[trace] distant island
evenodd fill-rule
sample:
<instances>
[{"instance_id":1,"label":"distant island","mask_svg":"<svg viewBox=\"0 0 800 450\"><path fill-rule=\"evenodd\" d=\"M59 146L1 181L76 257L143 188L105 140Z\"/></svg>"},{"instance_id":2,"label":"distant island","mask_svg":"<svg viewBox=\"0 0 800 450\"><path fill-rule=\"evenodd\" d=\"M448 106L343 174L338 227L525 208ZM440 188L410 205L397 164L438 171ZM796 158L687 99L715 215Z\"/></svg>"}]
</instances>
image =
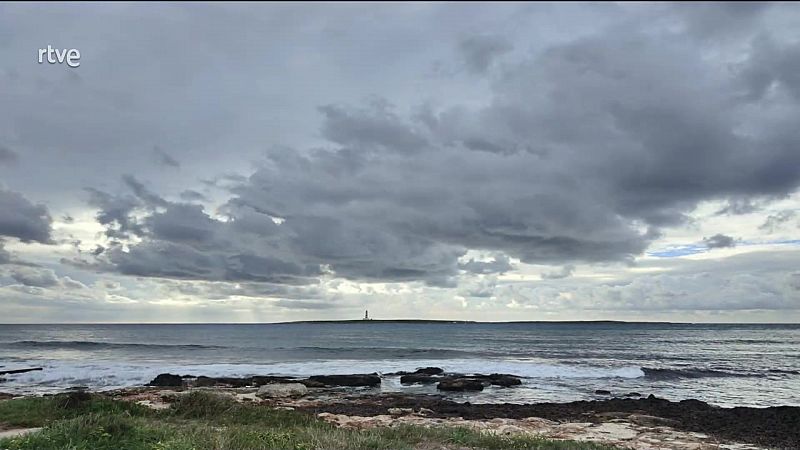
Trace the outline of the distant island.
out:
<instances>
[{"instance_id":1,"label":"distant island","mask_svg":"<svg viewBox=\"0 0 800 450\"><path fill-rule=\"evenodd\" d=\"M524 321L482 321L460 320L432 319L382 319L367 318L363 319L325 320L309 320L278 322L272 324L302 324L306 323L311 324L354 324L377 323L395 323L418 324L676 324L676 322L645 322L606 320L568 321L546 321L542 320Z\"/></svg>"}]
</instances>

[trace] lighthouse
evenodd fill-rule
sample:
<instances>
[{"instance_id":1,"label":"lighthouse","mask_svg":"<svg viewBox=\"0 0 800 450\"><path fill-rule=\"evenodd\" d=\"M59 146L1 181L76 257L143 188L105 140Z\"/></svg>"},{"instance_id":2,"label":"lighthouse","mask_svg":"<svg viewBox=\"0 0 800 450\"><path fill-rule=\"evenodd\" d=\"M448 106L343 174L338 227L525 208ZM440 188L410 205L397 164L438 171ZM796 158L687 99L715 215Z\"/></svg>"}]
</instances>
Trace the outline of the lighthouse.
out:
<instances>
[{"instance_id":1,"label":"lighthouse","mask_svg":"<svg viewBox=\"0 0 800 450\"><path fill-rule=\"evenodd\" d=\"M370 320L368 313L368 310L365 310L365 315L363 319L364 320L366 321Z\"/></svg>"}]
</instances>

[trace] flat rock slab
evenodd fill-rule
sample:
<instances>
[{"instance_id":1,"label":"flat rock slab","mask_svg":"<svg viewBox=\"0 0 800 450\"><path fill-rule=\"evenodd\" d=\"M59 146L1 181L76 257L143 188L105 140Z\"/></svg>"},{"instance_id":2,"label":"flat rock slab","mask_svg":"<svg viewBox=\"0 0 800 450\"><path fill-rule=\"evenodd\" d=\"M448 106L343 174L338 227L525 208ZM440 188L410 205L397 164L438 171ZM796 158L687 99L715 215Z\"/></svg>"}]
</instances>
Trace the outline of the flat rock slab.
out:
<instances>
[{"instance_id":1,"label":"flat rock slab","mask_svg":"<svg viewBox=\"0 0 800 450\"><path fill-rule=\"evenodd\" d=\"M667 427L646 427L628 422L599 423L585 422L569 422L563 423L534 417L521 419L498 418L486 420L466 420L462 418L427 418L416 412L408 414L402 415L381 415L368 417L350 416L327 413L318 414L319 418L341 427L363 429L378 427L393 427L405 424L432 427L451 426L464 427L500 435L533 435L550 439L601 443L627 449L644 450L761 450L759 447L734 443L721 443L704 434L683 432Z\"/></svg>"},{"instance_id":2,"label":"flat rock slab","mask_svg":"<svg viewBox=\"0 0 800 450\"><path fill-rule=\"evenodd\" d=\"M39 427L35 428L22 428L18 429L4 430L0 431L0 439L10 438L14 438L26 435L32 433L40 431L42 428Z\"/></svg>"}]
</instances>

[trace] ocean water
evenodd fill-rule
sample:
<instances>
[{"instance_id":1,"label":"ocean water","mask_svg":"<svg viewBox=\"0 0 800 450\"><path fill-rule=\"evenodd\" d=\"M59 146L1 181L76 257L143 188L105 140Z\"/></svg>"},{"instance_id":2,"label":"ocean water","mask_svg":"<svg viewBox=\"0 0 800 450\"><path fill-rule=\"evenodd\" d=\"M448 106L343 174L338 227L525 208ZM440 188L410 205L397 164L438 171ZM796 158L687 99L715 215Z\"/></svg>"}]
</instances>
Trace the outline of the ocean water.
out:
<instances>
[{"instance_id":1,"label":"ocean water","mask_svg":"<svg viewBox=\"0 0 800 450\"><path fill-rule=\"evenodd\" d=\"M410 371L419 367L438 366L448 371L468 373L510 373L524 377L521 388L489 388L478 394L451 394L453 398L481 402L509 402L516 403L584 400L602 398L594 390L603 389L620 395L633 392L676 400L694 398L722 406L800 406L800 325L636 324L610 323L536 323L518 324L357 322L353 323L131 325L0 325L0 370L43 366L43 371L5 376L0 392L54 392L77 386L106 389L145 384L160 372L211 376L292 375ZM419 393L436 392L433 386L401 386L397 378L386 377L381 390Z\"/></svg>"}]
</instances>

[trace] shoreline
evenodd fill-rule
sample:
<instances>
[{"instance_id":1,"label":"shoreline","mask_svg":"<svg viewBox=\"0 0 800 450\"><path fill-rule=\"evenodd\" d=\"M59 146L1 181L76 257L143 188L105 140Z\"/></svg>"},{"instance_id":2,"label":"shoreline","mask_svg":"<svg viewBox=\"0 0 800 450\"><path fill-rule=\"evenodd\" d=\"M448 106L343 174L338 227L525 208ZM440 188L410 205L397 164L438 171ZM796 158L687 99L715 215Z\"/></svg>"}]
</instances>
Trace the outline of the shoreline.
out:
<instances>
[{"instance_id":1,"label":"shoreline","mask_svg":"<svg viewBox=\"0 0 800 450\"><path fill-rule=\"evenodd\" d=\"M305 378L272 376L257 376L241 378L162 374L151 381L150 385L91 392L101 397L143 405L156 410L167 410L183 395L194 392L219 394L247 404L282 409L289 409L309 415L340 427L362 429L411 425L427 427L464 427L481 431L514 435L535 435L551 439L588 441L634 449L707 450L724 449L800 448L800 407L787 406L723 408L697 400L670 401L646 394L631 393L627 398L610 396L606 399L551 403L471 403L470 394L490 385L496 388L514 390L519 385L517 376L506 374L462 374L444 373L440 368L428 367L416 371L385 374L318 375ZM398 376L410 383L437 384L442 393L432 394L381 392L380 385L383 376ZM444 395L447 390L462 392L464 401L457 401ZM90 392L87 388L67 392Z\"/></svg>"},{"instance_id":2,"label":"shoreline","mask_svg":"<svg viewBox=\"0 0 800 450\"><path fill-rule=\"evenodd\" d=\"M704 450L725 449L730 450L791 449L800 447L800 428L795 426L800 418L800 407L780 406L765 408L721 408L696 400L670 401L652 396L639 399L614 398L601 400L554 403L474 403L449 400L440 395L422 394L382 394L377 389L360 387L330 387L310 388L305 395L281 397L260 396L258 387L148 387L125 389L104 393L114 398L137 403L156 409L167 409L180 396L199 391L229 396L240 402L274 408L297 411L316 417L339 427L361 429L413 425L427 427L462 427L505 435L535 435L546 439L582 441L633 449Z\"/></svg>"}]
</instances>

